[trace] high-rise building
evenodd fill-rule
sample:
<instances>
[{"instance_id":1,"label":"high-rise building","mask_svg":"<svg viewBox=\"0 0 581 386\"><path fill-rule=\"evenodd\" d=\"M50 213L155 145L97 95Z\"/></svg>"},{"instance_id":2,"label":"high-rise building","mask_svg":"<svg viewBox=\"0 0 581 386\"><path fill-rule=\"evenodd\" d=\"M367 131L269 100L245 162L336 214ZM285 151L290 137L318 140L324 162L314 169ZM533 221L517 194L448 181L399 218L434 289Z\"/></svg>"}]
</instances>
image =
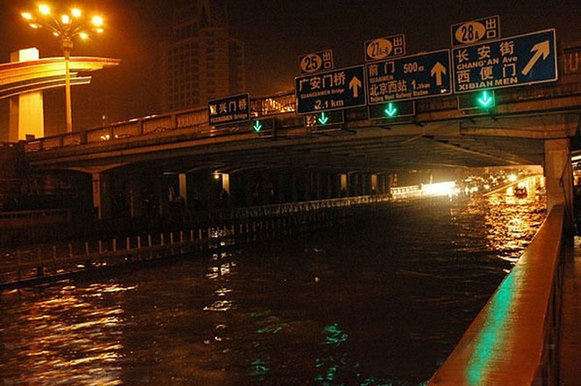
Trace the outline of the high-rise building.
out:
<instances>
[{"instance_id":1,"label":"high-rise building","mask_svg":"<svg viewBox=\"0 0 581 386\"><path fill-rule=\"evenodd\" d=\"M229 36L226 7L218 1L198 0L192 5L174 12L172 41L164 45L162 59L162 107L164 111L180 110L204 104L209 99L245 92L244 49L243 42Z\"/></svg>"}]
</instances>

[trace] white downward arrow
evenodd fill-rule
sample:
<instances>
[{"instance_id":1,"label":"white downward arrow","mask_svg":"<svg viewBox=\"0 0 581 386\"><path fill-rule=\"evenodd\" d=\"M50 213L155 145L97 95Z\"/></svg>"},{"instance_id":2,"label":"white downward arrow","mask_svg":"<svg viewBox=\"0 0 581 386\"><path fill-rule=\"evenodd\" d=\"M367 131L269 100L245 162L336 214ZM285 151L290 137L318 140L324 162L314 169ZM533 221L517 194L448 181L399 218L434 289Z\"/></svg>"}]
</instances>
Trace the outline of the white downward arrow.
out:
<instances>
[{"instance_id":1,"label":"white downward arrow","mask_svg":"<svg viewBox=\"0 0 581 386\"><path fill-rule=\"evenodd\" d=\"M350 82L349 84L349 88L352 90L354 99L355 98L358 98L358 93L359 89L362 85L361 81L355 76L354 76Z\"/></svg>"}]
</instances>

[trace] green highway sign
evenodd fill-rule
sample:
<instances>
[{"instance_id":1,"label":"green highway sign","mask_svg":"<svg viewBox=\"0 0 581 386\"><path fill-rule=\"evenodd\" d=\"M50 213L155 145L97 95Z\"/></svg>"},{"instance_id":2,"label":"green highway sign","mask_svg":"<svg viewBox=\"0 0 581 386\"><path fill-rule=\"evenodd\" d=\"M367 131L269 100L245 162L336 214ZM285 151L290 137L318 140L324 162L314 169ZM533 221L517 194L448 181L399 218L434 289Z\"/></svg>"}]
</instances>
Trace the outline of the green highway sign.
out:
<instances>
[{"instance_id":1,"label":"green highway sign","mask_svg":"<svg viewBox=\"0 0 581 386\"><path fill-rule=\"evenodd\" d=\"M313 131L319 131L329 129L338 129L344 122L344 113L341 109L336 111L325 111L315 114L311 114L305 115L305 126Z\"/></svg>"},{"instance_id":2,"label":"green highway sign","mask_svg":"<svg viewBox=\"0 0 581 386\"><path fill-rule=\"evenodd\" d=\"M365 105L365 80L364 67L361 65L351 67L336 69L335 70L306 75L295 78L295 93L297 101L297 114L310 114L325 111L341 110Z\"/></svg>"},{"instance_id":3,"label":"green highway sign","mask_svg":"<svg viewBox=\"0 0 581 386\"><path fill-rule=\"evenodd\" d=\"M459 110L479 110L488 111L496 106L496 96L494 90L484 90L476 92L461 94L457 95L458 107Z\"/></svg>"},{"instance_id":4,"label":"green highway sign","mask_svg":"<svg viewBox=\"0 0 581 386\"><path fill-rule=\"evenodd\" d=\"M257 134L261 136L268 136L274 134L276 123L275 118L262 118L258 119L254 119L251 124L252 130Z\"/></svg>"},{"instance_id":5,"label":"green highway sign","mask_svg":"<svg viewBox=\"0 0 581 386\"><path fill-rule=\"evenodd\" d=\"M415 101L400 101L398 102L388 102L381 104L368 106L368 115L369 119L374 120L384 119L387 120L396 120L400 118L405 118L410 117L415 115Z\"/></svg>"},{"instance_id":6,"label":"green highway sign","mask_svg":"<svg viewBox=\"0 0 581 386\"><path fill-rule=\"evenodd\" d=\"M247 122L250 120L250 100L248 92L247 93L241 94L212 100L208 100L207 105L209 124L213 126L219 126Z\"/></svg>"},{"instance_id":7,"label":"green highway sign","mask_svg":"<svg viewBox=\"0 0 581 386\"><path fill-rule=\"evenodd\" d=\"M450 49L441 50L382 61L370 62L366 64L367 94L368 105L383 104L387 102L396 102L448 95L452 94L450 56Z\"/></svg>"},{"instance_id":8,"label":"green highway sign","mask_svg":"<svg viewBox=\"0 0 581 386\"><path fill-rule=\"evenodd\" d=\"M556 33L555 29L540 31L481 43L473 45L454 47L452 52L454 75L454 92L458 94L473 92L481 90L488 90L556 81L558 79L557 62Z\"/></svg>"}]
</instances>

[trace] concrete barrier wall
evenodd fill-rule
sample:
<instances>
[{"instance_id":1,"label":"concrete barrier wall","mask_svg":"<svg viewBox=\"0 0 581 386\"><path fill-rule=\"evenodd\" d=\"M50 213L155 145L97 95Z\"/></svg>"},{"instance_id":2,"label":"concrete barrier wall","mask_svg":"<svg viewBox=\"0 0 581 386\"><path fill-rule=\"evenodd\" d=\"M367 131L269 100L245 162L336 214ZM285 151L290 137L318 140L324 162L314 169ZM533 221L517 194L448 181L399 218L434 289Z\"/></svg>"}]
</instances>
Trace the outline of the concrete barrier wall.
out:
<instances>
[{"instance_id":1,"label":"concrete barrier wall","mask_svg":"<svg viewBox=\"0 0 581 386\"><path fill-rule=\"evenodd\" d=\"M507 385L556 384L558 379L557 369L559 312L561 277L559 261L564 219L564 206L555 206L533 240L511 272L504 280L486 305L469 327L454 350L442 366L431 378L430 384L462 385Z\"/></svg>"}]
</instances>

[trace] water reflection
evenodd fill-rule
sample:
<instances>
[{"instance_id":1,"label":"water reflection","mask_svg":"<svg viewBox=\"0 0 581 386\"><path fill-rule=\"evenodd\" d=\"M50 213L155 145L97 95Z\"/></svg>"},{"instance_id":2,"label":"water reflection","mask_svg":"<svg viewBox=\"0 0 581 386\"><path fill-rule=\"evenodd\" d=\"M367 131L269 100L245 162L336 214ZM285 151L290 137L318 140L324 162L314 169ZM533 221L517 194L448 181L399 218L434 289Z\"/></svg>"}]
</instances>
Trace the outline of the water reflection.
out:
<instances>
[{"instance_id":1,"label":"water reflection","mask_svg":"<svg viewBox=\"0 0 581 386\"><path fill-rule=\"evenodd\" d=\"M538 228L546 216L546 198L544 194L544 178L539 177L529 178L522 182L503 191L488 195L488 201L489 209L486 215L486 228L488 232L486 237L489 249L497 252L497 257L508 262L512 265L516 264L523 250L533 238ZM521 193L515 195L515 189L521 189Z\"/></svg>"},{"instance_id":2,"label":"water reflection","mask_svg":"<svg viewBox=\"0 0 581 386\"><path fill-rule=\"evenodd\" d=\"M543 198L531 195L518 199L501 194L484 198L475 196L466 202L443 200L383 209L330 230L257 245L234 251L222 237L214 241L215 250L209 255L133 269L109 279L94 277L18 293L0 294L0 377L5 383L138 384L192 384L217 385L240 384L418 384L428 379L447 355L512 265L506 258L517 258L543 218Z\"/></svg>"},{"instance_id":3,"label":"water reflection","mask_svg":"<svg viewBox=\"0 0 581 386\"><path fill-rule=\"evenodd\" d=\"M123 327L126 323L124 312L120 300L124 293L135 289L135 287L126 287L116 284L93 284L81 289L71 285L62 287L60 291L45 296L42 289L35 291L7 292L0 294L3 311L0 317L0 334L4 337L20 337L6 342L5 338L1 355L0 373L5 384L29 383L33 380L39 383L91 383L109 385L120 384L121 368L117 362L125 355L123 343Z\"/></svg>"}]
</instances>

